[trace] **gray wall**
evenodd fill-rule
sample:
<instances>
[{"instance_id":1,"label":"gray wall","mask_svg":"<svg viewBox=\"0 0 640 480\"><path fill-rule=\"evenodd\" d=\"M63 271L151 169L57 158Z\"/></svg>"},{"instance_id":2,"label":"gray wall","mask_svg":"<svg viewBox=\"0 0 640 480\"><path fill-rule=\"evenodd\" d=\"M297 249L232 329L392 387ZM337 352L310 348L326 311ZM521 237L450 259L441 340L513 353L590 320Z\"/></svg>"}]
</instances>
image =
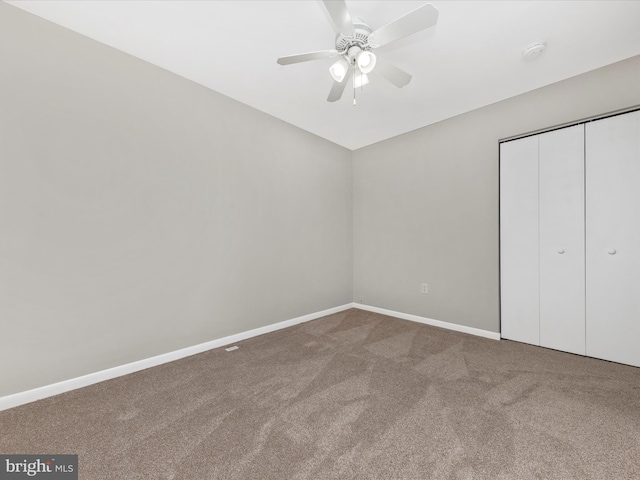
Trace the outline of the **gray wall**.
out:
<instances>
[{"instance_id":1,"label":"gray wall","mask_svg":"<svg viewBox=\"0 0 640 480\"><path fill-rule=\"evenodd\" d=\"M640 104L640 56L621 62L358 150L353 153L354 199L354 300L369 305L497 332L499 328L498 140L503 138ZM420 283L429 283L429 295L420 295Z\"/></svg>"},{"instance_id":2,"label":"gray wall","mask_svg":"<svg viewBox=\"0 0 640 480\"><path fill-rule=\"evenodd\" d=\"M0 397L351 302L352 298L352 201L351 152L191 82L0 2Z\"/></svg>"}]
</instances>

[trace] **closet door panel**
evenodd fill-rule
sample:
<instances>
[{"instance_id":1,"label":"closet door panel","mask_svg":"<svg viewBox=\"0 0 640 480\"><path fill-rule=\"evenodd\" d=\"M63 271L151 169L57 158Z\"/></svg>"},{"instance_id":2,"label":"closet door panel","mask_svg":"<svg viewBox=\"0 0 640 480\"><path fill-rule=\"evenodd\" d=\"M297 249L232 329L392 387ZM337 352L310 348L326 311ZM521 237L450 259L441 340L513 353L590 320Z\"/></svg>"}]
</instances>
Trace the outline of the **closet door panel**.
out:
<instances>
[{"instance_id":1,"label":"closet door panel","mask_svg":"<svg viewBox=\"0 0 640 480\"><path fill-rule=\"evenodd\" d=\"M537 345L539 341L538 216L538 138L533 136L500 144L500 233L501 265L501 337L509 339Z\"/></svg>"},{"instance_id":2,"label":"closet door panel","mask_svg":"<svg viewBox=\"0 0 640 480\"><path fill-rule=\"evenodd\" d=\"M640 111L588 123L586 127L586 165L587 295L586 324L587 338L586 355L628 364L640 366Z\"/></svg>"},{"instance_id":3,"label":"closet door panel","mask_svg":"<svg viewBox=\"0 0 640 480\"><path fill-rule=\"evenodd\" d=\"M578 125L539 135L539 234L540 256L540 346L585 355L585 263L584 190L584 125Z\"/></svg>"}]
</instances>

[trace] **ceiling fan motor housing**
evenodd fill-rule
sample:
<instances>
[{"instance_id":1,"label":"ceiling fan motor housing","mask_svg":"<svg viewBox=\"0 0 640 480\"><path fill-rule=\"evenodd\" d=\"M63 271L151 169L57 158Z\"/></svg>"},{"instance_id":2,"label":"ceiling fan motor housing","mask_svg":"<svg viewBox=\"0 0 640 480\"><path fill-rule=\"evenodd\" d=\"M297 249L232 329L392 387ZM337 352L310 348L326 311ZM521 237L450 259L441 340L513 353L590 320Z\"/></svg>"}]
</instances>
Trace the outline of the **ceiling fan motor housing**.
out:
<instances>
[{"instance_id":1,"label":"ceiling fan motor housing","mask_svg":"<svg viewBox=\"0 0 640 480\"><path fill-rule=\"evenodd\" d=\"M362 51L370 51L372 47L369 44L369 37L373 30L361 19L357 18L353 20L354 34L350 35L337 34L335 43L337 51L344 55L347 54L351 62L355 61L348 53L352 47L358 47ZM354 58L357 51L353 50L354 54Z\"/></svg>"}]
</instances>

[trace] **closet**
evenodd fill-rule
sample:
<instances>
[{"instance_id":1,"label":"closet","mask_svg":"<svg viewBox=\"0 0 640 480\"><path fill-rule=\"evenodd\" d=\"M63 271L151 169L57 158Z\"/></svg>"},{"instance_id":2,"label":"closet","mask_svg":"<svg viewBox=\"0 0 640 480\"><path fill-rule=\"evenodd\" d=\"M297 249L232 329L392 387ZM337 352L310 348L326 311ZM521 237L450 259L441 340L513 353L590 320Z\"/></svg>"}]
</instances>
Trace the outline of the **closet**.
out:
<instances>
[{"instance_id":1,"label":"closet","mask_svg":"<svg viewBox=\"0 0 640 480\"><path fill-rule=\"evenodd\" d=\"M500 265L501 287L501 337L513 340L632 365L640 366L640 110L500 143Z\"/></svg>"}]
</instances>

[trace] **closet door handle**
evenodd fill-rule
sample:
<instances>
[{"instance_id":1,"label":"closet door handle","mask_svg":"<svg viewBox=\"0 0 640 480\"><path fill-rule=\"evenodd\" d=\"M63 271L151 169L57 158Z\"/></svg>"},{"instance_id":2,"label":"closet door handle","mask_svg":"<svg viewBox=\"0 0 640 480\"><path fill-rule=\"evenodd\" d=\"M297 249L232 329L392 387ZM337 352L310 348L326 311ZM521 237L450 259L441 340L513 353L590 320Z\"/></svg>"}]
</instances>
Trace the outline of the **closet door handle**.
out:
<instances>
[{"instance_id":1,"label":"closet door handle","mask_svg":"<svg viewBox=\"0 0 640 480\"><path fill-rule=\"evenodd\" d=\"M610 255L615 255L617 253L616 249L610 248L607 253Z\"/></svg>"},{"instance_id":2,"label":"closet door handle","mask_svg":"<svg viewBox=\"0 0 640 480\"><path fill-rule=\"evenodd\" d=\"M558 254L564 254L565 252L566 251L562 248L559 248L557 251Z\"/></svg>"}]
</instances>

